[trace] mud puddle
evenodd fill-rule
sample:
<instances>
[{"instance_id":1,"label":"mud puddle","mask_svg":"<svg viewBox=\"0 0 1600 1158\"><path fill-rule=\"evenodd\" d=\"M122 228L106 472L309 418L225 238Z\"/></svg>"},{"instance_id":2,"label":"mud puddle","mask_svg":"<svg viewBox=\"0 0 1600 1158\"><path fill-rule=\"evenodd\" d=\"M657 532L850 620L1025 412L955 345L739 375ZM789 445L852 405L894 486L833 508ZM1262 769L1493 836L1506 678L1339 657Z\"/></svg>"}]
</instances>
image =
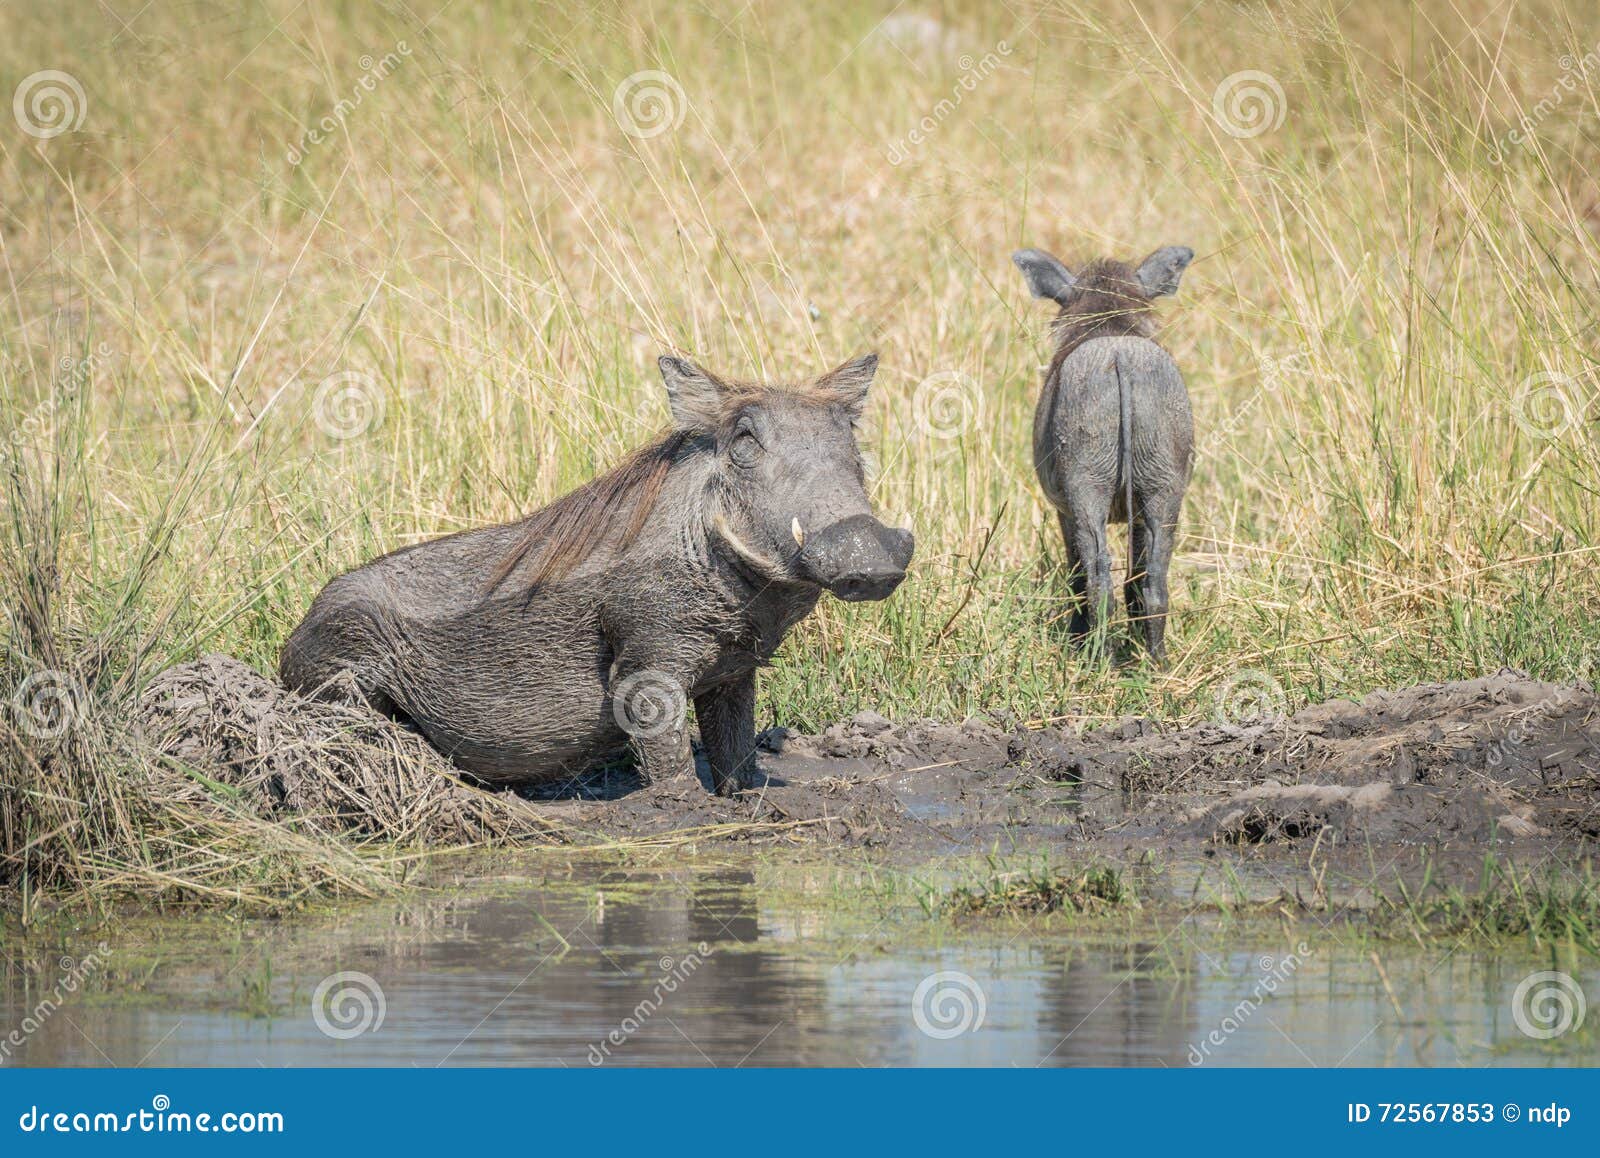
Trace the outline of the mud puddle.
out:
<instances>
[{"instance_id":1,"label":"mud puddle","mask_svg":"<svg viewBox=\"0 0 1600 1158\"><path fill-rule=\"evenodd\" d=\"M1336 928L1225 927L1192 919L1089 926L1061 920L932 922L908 896L884 897L869 875L851 878L793 863L631 869L575 864L556 872L510 861L501 880L443 881L427 896L279 922L133 918L111 928L6 946L0 1025L25 1032L0 1062L9 1065L227 1066L455 1065L604 1066L907 1065L1577 1065L1598 1060L1593 1026L1542 1040L1527 1033L1527 978L1550 966L1548 953L1363 942ZM81 969L91 954L98 964L54 1009L39 1009L69 967ZM1591 959L1565 965L1571 983L1600 993L1600 970Z\"/></svg>"},{"instance_id":2,"label":"mud puddle","mask_svg":"<svg viewBox=\"0 0 1600 1158\"><path fill-rule=\"evenodd\" d=\"M1305 865L1313 856L1354 879L1378 880L1390 866L1415 867L1423 857L1458 884L1471 884L1487 849L1523 865L1579 863L1600 842L1600 714L1590 685L1550 685L1509 669L1484 678L1372 693L1359 702L1332 701L1270 718L1182 727L1129 718L1110 726L1003 727L986 720L891 722L869 711L810 736L775 728L763 734L761 761L746 793L728 801L709 794L707 772L643 786L626 766L597 771L533 791L488 793L468 788L420 737L365 710L304 701L227 657L209 657L158 677L147 699L147 732L170 763L234 785L267 816L405 841L500 840L593 847L628 845L799 847L914 865L997 848L1127 865L1149 858L1218 858L1231 864Z\"/></svg>"},{"instance_id":3,"label":"mud puddle","mask_svg":"<svg viewBox=\"0 0 1600 1158\"><path fill-rule=\"evenodd\" d=\"M810 737L778 730L765 735L762 772L742 799L720 802L689 780L640 788L623 773L593 778L563 789L569 799L541 804L542 813L612 837L716 825L725 839L869 846L912 859L996 846L1062 849L1128 861L1152 851L1263 861L1304 860L1310 849L1337 859L1341 852L1403 860L1422 848L1449 864L1458 852L1467 872L1491 845L1527 862L1583 856L1600 840L1600 715L1590 686L1549 684L1507 670L1491 677L1374 693L1360 702L1330 701L1282 718L1178 728L1139 718L1100 728L1001 729L985 721L896 725L869 712Z\"/></svg>"}]
</instances>

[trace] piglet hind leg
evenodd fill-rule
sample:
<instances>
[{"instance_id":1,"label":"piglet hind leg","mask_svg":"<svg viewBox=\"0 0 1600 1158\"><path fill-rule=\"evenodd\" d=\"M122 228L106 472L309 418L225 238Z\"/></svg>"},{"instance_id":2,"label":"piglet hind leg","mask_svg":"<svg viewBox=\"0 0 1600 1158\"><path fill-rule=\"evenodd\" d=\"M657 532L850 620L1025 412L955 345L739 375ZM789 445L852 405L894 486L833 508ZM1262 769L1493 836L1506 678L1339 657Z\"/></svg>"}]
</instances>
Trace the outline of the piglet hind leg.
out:
<instances>
[{"instance_id":1,"label":"piglet hind leg","mask_svg":"<svg viewBox=\"0 0 1600 1158\"><path fill-rule=\"evenodd\" d=\"M1113 604L1112 561L1107 546L1105 523L1108 504L1083 502L1072 506L1070 515L1063 518L1064 529L1067 533L1075 568L1082 573L1082 579L1074 581L1074 587L1082 591L1083 619L1074 617L1074 635L1092 662L1101 662L1107 654L1106 632Z\"/></svg>"},{"instance_id":2,"label":"piglet hind leg","mask_svg":"<svg viewBox=\"0 0 1600 1158\"><path fill-rule=\"evenodd\" d=\"M1068 589L1066 612L1068 637L1074 646L1081 646L1090 631L1090 622L1088 612L1088 582L1089 566L1078 557L1075 547L1072 521L1066 513L1058 513L1058 519L1064 542Z\"/></svg>"},{"instance_id":3,"label":"piglet hind leg","mask_svg":"<svg viewBox=\"0 0 1600 1158\"><path fill-rule=\"evenodd\" d=\"M1180 495L1149 503L1142 517L1144 548L1138 565L1143 572L1139 580L1140 594L1140 613L1146 647L1154 664L1165 666L1167 657L1165 639L1166 624L1169 606L1168 576L1182 499Z\"/></svg>"}]
</instances>

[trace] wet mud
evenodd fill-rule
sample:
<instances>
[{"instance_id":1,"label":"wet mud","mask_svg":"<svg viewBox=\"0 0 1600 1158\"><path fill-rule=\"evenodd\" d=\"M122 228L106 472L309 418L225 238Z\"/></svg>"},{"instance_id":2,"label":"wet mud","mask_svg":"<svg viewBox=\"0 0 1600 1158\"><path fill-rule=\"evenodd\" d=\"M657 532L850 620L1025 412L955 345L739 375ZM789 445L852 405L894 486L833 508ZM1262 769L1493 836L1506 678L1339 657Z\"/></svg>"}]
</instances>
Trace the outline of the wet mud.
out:
<instances>
[{"instance_id":1,"label":"wet mud","mask_svg":"<svg viewBox=\"0 0 1600 1158\"><path fill-rule=\"evenodd\" d=\"M564 783L489 795L457 781L448 762L408 730L360 710L303 701L231 659L208 657L158 678L146 702L162 749L228 784L249 786L262 807L281 817L305 807L322 819L381 833L364 809L405 818L387 829L435 837L461 832L587 845L694 840L877 850L886 858L907 861L1001 848L1129 860L1150 853L1303 857L1309 849L1481 853L1492 846L1526 856L1553 850L1588 853L1600 839L1600 723L1591 686L1549 684L1508 669L1484 678L1375 692L1360 701L1329 701L1277 719L1177 726L1138 717L1099 727L1003 728L991 722L890 721L868 711L811 736L774 728L762 735L760 767L745 794L729 800L710 795L708 772L645 785L625 764L591 771Z\"/></svg>"}]
</instances>

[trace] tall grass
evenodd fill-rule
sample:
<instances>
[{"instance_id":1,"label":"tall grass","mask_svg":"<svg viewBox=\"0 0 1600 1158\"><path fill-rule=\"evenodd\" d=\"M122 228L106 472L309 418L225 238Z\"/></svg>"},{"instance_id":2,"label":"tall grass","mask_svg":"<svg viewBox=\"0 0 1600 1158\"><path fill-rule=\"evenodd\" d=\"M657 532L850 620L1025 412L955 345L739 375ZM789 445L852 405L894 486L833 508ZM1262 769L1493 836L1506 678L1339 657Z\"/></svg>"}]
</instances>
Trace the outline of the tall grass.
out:
<instances>
[{"instance_id":1,"label":"tall grass","mask_svg":"<svg viewBox=\"0 0 1600 1158\"><path fill-rule=\"evenodd\" d=\"M823 605L763 680L762 720L809 728L868 705L892 715L1208 713L1217 685L1245 667L1266 672L1294 702L1517 665L1554 678L1588 674L1596 627L1596 83L1600 17L1582 3L1112 2L933 3L877 4L574 7L558 3L151 5L125 25L99 3L0 9L0 77L9 93L42 69L68 73L83 90L74 130L40 140L9 119L0 130L0 428L21 432L6 448L6 688L39 669L70 671L109 713L156 667L210 649L263 666L329 576L392 547L527 512L613 462L666 419L654 358L672 348L739 375L798 378L871 347L884 355L867 433L878 501L919 533L914 577L886 605ZM1032 476L1028 437L1049 322L1006 260L1019 245L1044 245L1072 262L1103 254L1136 256L1167 242L1198 250L1164 330L1193 392L1200 448L1175 566L1171 669L1087 666L1063 648L1059 534ZM664 132L630 135L613 108L620 83L645 69L672 76ZM1266 109L1226 102L1246 70L1270 74Z\"/></svg>"}]
</instances>

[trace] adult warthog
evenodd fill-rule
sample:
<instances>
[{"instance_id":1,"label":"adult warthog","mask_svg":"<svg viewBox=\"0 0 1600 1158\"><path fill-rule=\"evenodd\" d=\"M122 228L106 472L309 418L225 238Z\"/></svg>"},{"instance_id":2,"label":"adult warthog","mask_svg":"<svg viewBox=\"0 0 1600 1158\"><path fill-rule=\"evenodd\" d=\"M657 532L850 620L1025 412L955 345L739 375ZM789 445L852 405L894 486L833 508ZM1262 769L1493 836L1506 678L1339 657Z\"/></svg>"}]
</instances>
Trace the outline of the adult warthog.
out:
<instances>
[{"instance_id":1,"label":"adult warthog","mask_svg":"<svg viewBox=\"0 0 1600 1158\"><path fill-rule=\"evenodd\" d=\"M844 364L807 387L790 388L729 382L677 357L659 359L675 428L612 470L519 522L461 533L393 552L328 582L284 647L280 674L289 687L320 696L361 695L375 708L416 726L439 750L485 783L549 782L632 748L645 781L692 770L685 711L691 700L717 793L734 794L755 762L755 673L826 590L845 600L883 600L898 587L913 554L912 534L884 526L871 513L855 431L878 360L873 354Z\"/></svg>"}]
</instances>

